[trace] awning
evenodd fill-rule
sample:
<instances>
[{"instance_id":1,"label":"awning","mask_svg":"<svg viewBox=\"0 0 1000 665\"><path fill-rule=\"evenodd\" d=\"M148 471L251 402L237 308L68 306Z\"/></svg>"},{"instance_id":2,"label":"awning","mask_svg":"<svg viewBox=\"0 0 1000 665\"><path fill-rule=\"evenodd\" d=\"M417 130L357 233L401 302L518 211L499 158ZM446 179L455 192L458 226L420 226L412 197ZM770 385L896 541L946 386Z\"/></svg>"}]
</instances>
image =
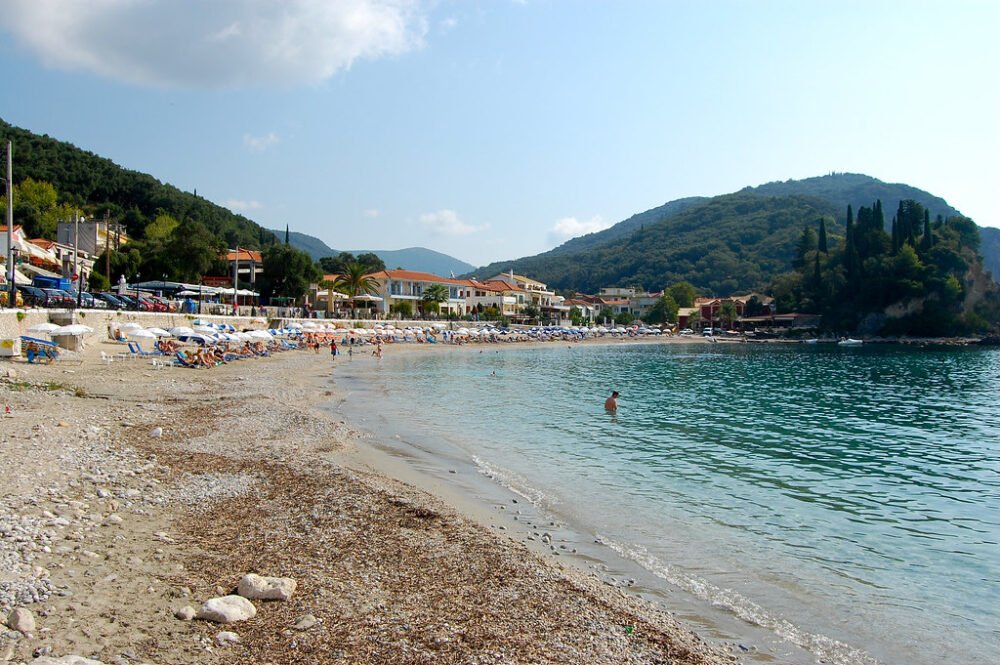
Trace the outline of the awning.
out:
<instances>
[{"instance_id":1,"label":"awning","mask_svg":"<svg viewBox=\"0 0 1000 665\"><path fill-rule=\"evenodd\" d=\"M29 263L24 263L19 265L17 269L24 273L31 275L58 278L62 278L62 275L55 273Z\"/></svg>"}]
</instances>

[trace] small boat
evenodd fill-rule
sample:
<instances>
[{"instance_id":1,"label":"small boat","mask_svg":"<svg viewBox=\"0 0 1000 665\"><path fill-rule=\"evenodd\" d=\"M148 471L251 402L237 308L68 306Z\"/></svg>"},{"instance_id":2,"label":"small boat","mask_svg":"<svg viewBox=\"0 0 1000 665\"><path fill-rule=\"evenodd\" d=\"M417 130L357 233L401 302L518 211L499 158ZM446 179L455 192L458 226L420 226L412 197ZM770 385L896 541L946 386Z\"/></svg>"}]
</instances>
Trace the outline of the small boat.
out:
<instances>
[{"instance_id":1,"label":"small boat","mask_svg":"<svg viewBox=\"0 0 1000 665\"><path fill-rule=\"evenodd\" d=\"M816 344L820 341L816 338L805 339L804 342L806 344Z\"/></svg>"},{"instance_id":2,"label":"small boat","mask_svg":"<svg viewBox=\"0 0 1000 665\"><path fill-rule=\"evenodd\" d=\"M852 346L864 344L862 340L851 338L843 338L838 341L838 345L843 346Z\"/></svg>"}]
</instances>

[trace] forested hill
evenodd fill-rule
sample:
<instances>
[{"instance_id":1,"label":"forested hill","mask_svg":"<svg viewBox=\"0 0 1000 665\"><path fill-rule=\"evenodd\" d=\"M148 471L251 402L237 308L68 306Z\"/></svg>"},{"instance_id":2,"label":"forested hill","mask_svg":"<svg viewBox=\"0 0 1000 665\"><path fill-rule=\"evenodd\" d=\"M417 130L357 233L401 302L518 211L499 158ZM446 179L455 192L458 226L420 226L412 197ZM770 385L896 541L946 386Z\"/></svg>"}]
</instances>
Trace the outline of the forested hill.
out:
<instances>
[{"instance_id":1,"label":"forested hill","mask_svg":"<svg viewBox=\"0 0 1000 665\"><path fill-rule=\"evenodd\" d=\"M27 179L51 184L59 195L59 203L80 208L89 216L109 217L123 223L131 236L142 239L146 227L157 215L165 214L177 220L200 223L223 244L230 247L237 245L258 248L276 242L273 235L252 221L196 195L182 191L147 174L125 169L109 160L65 142L18 128L0 119L0 141L12 140L13 144L15 185L19 185ZM15 213L19 223L24 225L30 236L54 237L54 223L39 211L18 208L19 203L15 198Z\"/></svg>"},{"instance_id":2,"label":"forested hill","mask_svg":"<svg viewBox=\"0 0 1000 665\"><path fill-rule=\"evenodd\" d=\"M795 245L805 225L814 223L823 216L832 236L842 235L848 203L856 210L880 199L887 210L893 211L901 200L916 200L933 214L948 217L959 213L944 200L909 185L891 184L861 174L833 174L809 179L770 183L714 198L683 198L634 216L602 232L575 239L538 256L493 263L474 272L482 278L510 270L537 278L554 288L593 292L603 286L637 286L657 290L676 281L688 281L706 293L724 294L753 289L766 289L777 275L791 270Z\"/></svg>"},{"instance_id":3,"label":"forested hill","mask_svg":"<svg viewBox=\"0 0 1000 665\"><path fill-rule=\"evenodd\" d=\"M550 253L506 263L499 263L477 271L477 275L485 277L513 267L515 272L526 274L556 288L593 293L605 286L638 286L658 290L671 283L687 281L706 293L733 293L765 288L775 276L790 269L796 242L805 224L824 218L832 235L842 233L842 223L835 222L837 210L822 200L804 197L766 197L740 193L716 197L623 236L587 250L557 254Z\"/></svg>"},{"instance_id":4,"label":"forested hill","mask_svg":"<svg viewBox=\"0 0 1000 665\"><path fill-rule=\"evenodd\" d=\"M962 214L943 199L918 188L903 183L887 183L867 175L847 173L836 173L828 175L797 180L767 183L756 187L746 187L740 192L769 196L780 196L793 195L814 197L830 202L842 217L849 204L856 210L863 206L870 206L875 200L881 200L888 210L894 210L899 201L906 200L916 201L935 215L940 215L945 218Z\"/></svg>"}]
</instances>

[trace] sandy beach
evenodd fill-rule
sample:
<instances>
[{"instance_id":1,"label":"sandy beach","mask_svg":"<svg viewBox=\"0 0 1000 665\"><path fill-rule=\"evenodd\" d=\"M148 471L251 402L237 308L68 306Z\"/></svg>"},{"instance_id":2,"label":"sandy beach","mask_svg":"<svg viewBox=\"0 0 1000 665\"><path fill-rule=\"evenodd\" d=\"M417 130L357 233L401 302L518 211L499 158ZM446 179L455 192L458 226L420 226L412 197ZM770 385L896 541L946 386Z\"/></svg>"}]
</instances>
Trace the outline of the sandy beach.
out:
<instances>
[{"instance_id":1,"label":"sandy beach","mask_svg":"<svg viewBox=\"0 0 1000 665\"><path fill-rule=\"evenodd\" d=\"M99 353L120 350L109 342L99 342L52 365L0 362L0 398L11 410L0 419L0 611L5 619L16 607L30 610L30 621L0 633L0 660L22 663L73 662L68 655L112 663L729 663L736 657L706 643L659 608L577 566L542 557L443 491L432 494L413 483L415 472L380 458L338 415L329 354L293 351L202 370L154 367L148 359L102 361ZM184 619L211 598L231 595L248 573L294 579L296 588L288 600L253 600L256 616L230 624Z\"/></svg>"}]
</instances>

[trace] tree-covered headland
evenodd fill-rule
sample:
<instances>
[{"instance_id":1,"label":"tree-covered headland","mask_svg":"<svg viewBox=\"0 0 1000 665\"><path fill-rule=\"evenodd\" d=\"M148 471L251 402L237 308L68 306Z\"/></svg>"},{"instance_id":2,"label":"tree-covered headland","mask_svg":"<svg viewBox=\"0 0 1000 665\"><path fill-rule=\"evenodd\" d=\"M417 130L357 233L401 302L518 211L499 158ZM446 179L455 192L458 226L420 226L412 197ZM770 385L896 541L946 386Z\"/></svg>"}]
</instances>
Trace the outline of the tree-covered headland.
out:
<instances>
[{"instance_id":1,"label":"tree-covered headland","mask_svg":"<svg viewBox=\"0 0 1000 665\"><path fill-rule=\"evenodd\" d=\"M856 213L848 205L843 236L829 235L826 218L804 228L796 248L795 271L777 277L771 287L779 311L796 311L821 314L825 329L841 331L855 331L868 334L938 336L986 332L1000 320L1000 295L996 284L984 273L979 255L979 230L973 221L959 215L931 220L929 211L914 200L901 200L888 225L881 201L877 200L869 207L861 206Z\"/></svg>"}]
</instances>

